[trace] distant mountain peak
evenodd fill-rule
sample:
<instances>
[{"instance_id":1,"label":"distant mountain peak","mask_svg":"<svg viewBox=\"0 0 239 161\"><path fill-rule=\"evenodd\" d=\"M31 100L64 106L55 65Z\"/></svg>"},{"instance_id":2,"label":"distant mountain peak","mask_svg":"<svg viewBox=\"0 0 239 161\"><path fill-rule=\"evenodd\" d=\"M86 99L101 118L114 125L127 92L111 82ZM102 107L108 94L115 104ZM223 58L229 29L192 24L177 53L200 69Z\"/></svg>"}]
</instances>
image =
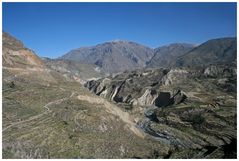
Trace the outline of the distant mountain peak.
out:
<instances>
[{"instance_id":1,"label":"distant mountain peak","mask_svg":"<svg viewBox=\"0 0 239 161\"><path fill-rule=\"evenodd\" d=\"M128 43L130 41L119 39L115 39L107 42L117 42L124 43Z\"/></svg>"},{"instance_id":2,"label":"distant mountain peak","mask_svg":"<svg viewBox=\"0 0 239 161\"><path fill-rule=\"evenodd\" d=\"M147 61L149 61L153 55L153 49L150 48L140 44L131 41L121 40L113 40L106 42L87 48L81 48L73 50L69 52L61 57L63 59L75 60L79 61L83 61L87 63L94 64L98 66L108 73L121 72L127 70L132 70L144 67Z\"/></svg>"},{"instance_id":3,"label":"distant mountain peak","mask_svg":"<svg viewBox=\"0 0 239 161\"><path fill-rule=\"evenodd\" d=\"M185 43L186 42L178 43L173 43L166 45L153 49L135 42L130 41L126 40L117 39L98 44L94 46L88 47L80 47L82 48L72 50L60 58L65 59L85 62L87 63L96 65L102 69L103 71L108 73L121 72L125 70L133 70L146 67L152 68L159 67L170 67L175 66L176 62L180 62L177 59L194 50L195 50L204 44L210 43L216 41L220 41L219 46L225 41L229 41L231 39L220 38L222 39L215 39L209 40L201 45ZM209 46L210 48L220 51L220 49L216 49L218 45ZM227 42L229 46L231 42ZM205 63L204 61L200 63Z\"/></svg>"}]
</instances>

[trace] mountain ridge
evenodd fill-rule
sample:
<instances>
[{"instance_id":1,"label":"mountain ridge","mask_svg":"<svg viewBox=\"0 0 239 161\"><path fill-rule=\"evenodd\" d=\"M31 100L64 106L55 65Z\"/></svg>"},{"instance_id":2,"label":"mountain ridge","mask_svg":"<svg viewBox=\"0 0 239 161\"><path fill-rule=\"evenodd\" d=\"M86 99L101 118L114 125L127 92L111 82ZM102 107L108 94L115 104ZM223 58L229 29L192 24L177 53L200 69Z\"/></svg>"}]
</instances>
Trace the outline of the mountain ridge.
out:
<instances>
[{"instance_id":1,"label":"mountain ridge","mask_svg":"<svg viewBox=\"0 0 239 161\"><path fill-rule=\"evenodd\" d=\"M228 37L224 38L212 39L207 41L192 49L192 50L177 58L174 65L177 66L203 66L218 63L230 63L236 60L237 48L236 43L237 45L237 41L236 37Z\"/></svg>"},{"instance_id":2,"label":"mountain ridge","mask_svg":"<svg viewBox=\"0 0 239 161\"><path fill-rule=\"evenodd\" d=\"M94 46L77 48L70 51L64 55L59 58L63 59L76 60L76 61L80 60L85 62L99 66L102 70L108 73L122 72L126 70L133 70L141 68L173 67L180 66L184 66L184 67L188 66L187 61L184 65L180 65L180 61L185 61L181 59L191 51L195 50L203 45L208 44L206 43L216 42L215 45L208 46L215 55L219 50L217 46L219 46L224 43L217 44L217 42L221 42L226 41L229 39L235 39L235 37L224 37L222 38L211 39L199 45L192 44L188 43L173 43L155 48L151 48L147 46L132 41L122 40L110 41L98 44ZM209 64L213 63L212 57L211 59L205 59L204 62L200 62L200 64ZM139 46L144 49L139 55ZM236 53L235 50L236 46L232 46L234 51L232 55ZM141 59L138 58L138 55L145 56ZM151 54L147 55L147 51ZM224 50L223 46L221 50ZM213 53L211 56L214 57ZM128 51L129 54L127 58ZM145 51L146 53L141 53ZM119 49L118 46L121 46ZM123 44L123 50L122 48Z\"/></svg>"},{"instance_id":3,"label":"mountain ridge","mask_svg":"<svg viewBox=\"0 0 239 161\"><path fill-rule=\"evenodd\" d=\"M90 47L86 47L73 50L62 56L61 59L77 60L81 60L91 64L94 64L100 67L105 71L110 73L122 71L130 69L135 69L144 67L146 65L145 62L149 60L152 56L153 54L153 50L148 47L142 45L134 42L128 41L119 41L115 42L107 42Z\"/></svg>"},{"instance_id":4,"label":"mountain ridge","mask_svg":"<svg viewBox=\"0 0 239 161\"><path fill-rule=\"evenodd\" d=\"M171 44L162 46L154 49L154 55L151 59L151 60L147 62L147 67L170 67L170 66L176 59L176 58L185 53L191 50L195 47L195 45L187 43L173 43Z\"/></svg>"}]
</instances>

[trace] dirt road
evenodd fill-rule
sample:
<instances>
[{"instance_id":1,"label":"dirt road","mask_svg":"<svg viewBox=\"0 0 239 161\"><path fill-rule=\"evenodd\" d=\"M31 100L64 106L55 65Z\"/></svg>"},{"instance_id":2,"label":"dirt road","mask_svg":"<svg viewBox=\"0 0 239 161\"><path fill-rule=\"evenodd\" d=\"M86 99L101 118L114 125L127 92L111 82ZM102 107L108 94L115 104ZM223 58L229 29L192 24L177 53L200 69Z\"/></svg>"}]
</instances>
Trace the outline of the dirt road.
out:
<instances>
[{"instance_id":1,"label":"dirt road","mask_svg":"<svg viewBox=\"0 0 239 161\"><path fill-rule=\"evenodd\" d=\"M3 132L8 129L14 126L27 122L37 119L46 114L49 112L50 112L50 110L49 106L53 105L54 104L59 104L64 101L74 96L75 92L74 93L73 91L69 97L67 97L57 100L52 101L43 106L44 109L45 107L46 111L44 111L44 112L34 116L30 117L29 119L17 122L14 123L4 128L3 128L2 132Z\"/></svg>"}]
</instances>

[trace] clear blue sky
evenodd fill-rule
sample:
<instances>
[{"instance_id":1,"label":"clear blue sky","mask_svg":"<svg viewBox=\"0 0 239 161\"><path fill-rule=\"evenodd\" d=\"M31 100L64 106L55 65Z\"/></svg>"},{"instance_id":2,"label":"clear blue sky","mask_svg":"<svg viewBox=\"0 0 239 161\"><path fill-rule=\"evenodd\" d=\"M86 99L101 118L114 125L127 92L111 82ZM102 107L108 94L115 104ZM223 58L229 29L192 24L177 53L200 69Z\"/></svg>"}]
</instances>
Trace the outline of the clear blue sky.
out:
<instances>
[{"instance_id":1,"label":"clear blue sky","mask_svg":"<svg viewBox=\"0 0 239 161\"><path fill-rule=\"evenodd\" d=\"M3 30L23 41L26 46L34 50L40 56L55 58L61 56L70 50L84 46L90 46L110 40L119 39L134 41L148 46L153 48L171 43L180 42L184 42L198 44L213 38L224 37L232 37L236 36L236 3L31 3L3 3Z\"/></svg>"}]
</instances>

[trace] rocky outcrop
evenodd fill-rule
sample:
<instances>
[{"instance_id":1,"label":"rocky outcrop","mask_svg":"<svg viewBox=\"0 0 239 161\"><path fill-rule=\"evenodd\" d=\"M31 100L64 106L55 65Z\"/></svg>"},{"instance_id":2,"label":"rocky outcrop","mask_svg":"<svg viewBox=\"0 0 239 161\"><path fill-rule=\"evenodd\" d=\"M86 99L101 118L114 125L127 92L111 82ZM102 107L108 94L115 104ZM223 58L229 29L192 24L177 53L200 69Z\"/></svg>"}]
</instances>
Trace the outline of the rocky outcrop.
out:
<instances>
[{"instance_id":1,"label":"rocky outcrop","mask_svg":"<svg viewBox=\"0 0 239 161\"><path fill-rule=\"evenodd\" d=\"M209 67L205 68L203 74L207 77L215 78L230 77L236 76L236 71L237 73L236 66L232 65L228 66L222 65L210 65Z\"/></svg>"},{"instance_id":2,"label":"rocky outcrop","mask_svg":"<svg viewBox=\"0 0 239 161\"><path fill-rule=\"evenodd\" d=\"M96 94L115 102L120 103L126 103L135 106L149 106L154 104L159 107L172 105L174 104L178 104L182 102L187 98L185 94L179 90L177 91L167 91L163 90L163 91L159 89L160 86L166 84L168 85L174 82L181 81L179 80L185 79L186 75L188 72L184 70L173 70L167 71L169 70L163 69L145 71L141 72L130 72L129 74L125 73L120 74L113 77L110 77L98 80L94 80L88 81L85 85L88 89ZM181 76L181 78L176 79L177 76Z\"/></svg>"},{"instance_id":3,"label":"rocky outcrop","mask_svg":"<svg viewBox=\"0 0 239 161\"><path fill-rule=\"evenodd\" d=\"M207 67L204 71L204 75L207 76L213 77L219 75L217 74L222 73L222 69L215 66L211 66Z\"/></svg>"},{"instance_id":4,"label":"rocky outcrop","mask_svg":"<svg viewBox=\"0 0 239 161\"><path fill-rule=\"evenodd\" d=\"M162 80L162 84L166 86L173 85L171 84L178 83L179 81L183 81L186 80L187 76L189 75L188 71L181 69L173 69L171 70L164 76Z\"/></svg>"},{"instance_id":5,"label":"rocky outcrop","mask_svg":"<svg viewBox=\"0 0 239 161\"><path fill-rule=\"evenodd\" d=\"M157 99L158 95L157 91L154 89L146 89L144 93L141 97L137 99L138 101L137 100L138 105L142 106L146 106L151 105L155 102L155 99Z\"/></svg>"},{"instance_id":6,"label":"rocky outcrop","mask_svg":"<svg viewBox=\"0 0 239 161\"><path fill-rule=\"evenodd\" d=\"M112 101L116 102L121 107L129 106L132 108L124 108L137 118L137 127L141 129L146 135L156 142L162 143L165 146L169 146L170 150L165 158L190 158L219 158L231 156L235 158L236 150L235 145L231 148L231 155L224 147L232 146L236 138L236 93L235 89L236 85L235 73L233 67L221 66L209 67L206 71L203 67L198 70L191 70L186 68L180 69L162 69L140 70L132 72L126 72L102 79L88 82L86 85L91 91Z\"/></svg>"}]
</instances>

